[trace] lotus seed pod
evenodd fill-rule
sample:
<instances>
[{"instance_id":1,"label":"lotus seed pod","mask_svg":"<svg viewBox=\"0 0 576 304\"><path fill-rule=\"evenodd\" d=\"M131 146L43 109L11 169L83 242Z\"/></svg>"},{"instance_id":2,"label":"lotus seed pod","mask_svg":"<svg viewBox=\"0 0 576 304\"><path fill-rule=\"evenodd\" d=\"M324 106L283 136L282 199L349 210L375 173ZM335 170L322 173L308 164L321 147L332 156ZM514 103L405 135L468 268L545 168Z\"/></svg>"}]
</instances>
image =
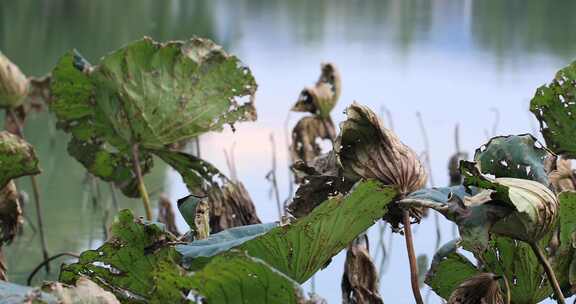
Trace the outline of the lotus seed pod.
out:
<instances>
[{"instance_id":1,"label":"lotus seed pod","mask_svg":"<svg viewBox=\"0 0 576 304\"><path fill-rule=\"evenodd\" d=\"M515 210L505 217L495 223L491 230L494 233L510 237L527 242L534 242L538 241L554 228L558 214L559 203L555 194L545 186L538 182L524 179L508 178L497 178L495 182L508 188L508 198L512 206Z\"/></svg>"},{"instance_id":2,"label":"lotus seed pod","mask_svg":"<svg viewBox=\"0 0 576 304\"><path fill-rule=\"evenodd\" d=\"M13 108L19 106L27 95L28 94L29 82L26 77L15 64L10 61L7 57L0 53L0 108Z\"/></svg>"},{"instance_id":3,"label":"lotus seed pod","mask_svg":"<svg viewBox=\"0 0 576 304\"><path fill-rule=\"evenodd\" d=\"M460 284L452 293L448 301L448 304L503 304L504 302L501 293L498 281L501 277L491 273L481 273L469 278Z\"/></svg>"},{"instance_id":4,"label":"lotus seed pod","mask_svg":"<svg viewBox=\"0 0 576 304\"><path fill-rule=\"evenodd\" d=\"M386 184L397 186L400 193L406 195L425 186L427 178L426 172L414 151L400 141L392 131L385 128L382 121L368 107L354 103L346 110L348 119L340 124L341 132L334 147L344 170L344 175L351 179L358 178L374 178Z\"/></svg>"}]
</instances>

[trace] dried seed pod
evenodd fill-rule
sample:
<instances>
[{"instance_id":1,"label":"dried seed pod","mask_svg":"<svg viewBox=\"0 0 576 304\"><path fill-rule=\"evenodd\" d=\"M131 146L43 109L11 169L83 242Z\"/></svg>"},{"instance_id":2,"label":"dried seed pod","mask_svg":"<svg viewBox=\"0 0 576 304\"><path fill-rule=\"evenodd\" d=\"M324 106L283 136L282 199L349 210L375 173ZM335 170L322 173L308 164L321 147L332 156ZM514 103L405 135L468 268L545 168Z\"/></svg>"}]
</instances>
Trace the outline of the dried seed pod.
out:
<instances>
[{"instance_id":1,"label":"dried seed pod","mask_svg":"<svg viewBox=\"0 0 576 304\"><path fill-rule=\"evenodd\" d=\"M340 95L341 85L340 75L334 64L330 63L323 63L321 66L321 75L314 87L307 87L302 90L296 103L291 110L297 112L309 112L321 118L329 118L331 110L333 109L337 102Z\"/></svg>"},{"instance_id":2,"label":"dried seed pod","mask_svg":"<svg viewBox=\"0 0 576 304\"><path fill-rule=\"evenodd\" d=\"M345 176L377 179L386 184L397 186L400 193L405 195L424 187L428 178L425 170L414 151L400 141L392 131L384 128L382 121L368 107L354 103L346 111L348 119L340 124L341 133L336 142L335 148L344 171Z\"/></svg>"},{"instance_id":3,"label":"dried seed pod","mask_svg":"<svg viewBox=\"0 0 576 304\"><path fill-rule=\"evenodd\" d=\"M10 61L6 56L0 53L0 107L5 108L13 108L18 106L21 104L28 93L29 83L28 79L26 77L15 64Z\"/></svg>"},{"instance_id":4,"label":"dried seed pod","mask_svg":"<svg viewBox=\"0 0 576 304\"><path fill-rule=\"evenodd\" d=\"M501 277L491 273L481 273L469 278L460 284L452 293L448 301L448 304L503 304L504 302L500 289L498 281Z\"/></svg>"}]
</instances>

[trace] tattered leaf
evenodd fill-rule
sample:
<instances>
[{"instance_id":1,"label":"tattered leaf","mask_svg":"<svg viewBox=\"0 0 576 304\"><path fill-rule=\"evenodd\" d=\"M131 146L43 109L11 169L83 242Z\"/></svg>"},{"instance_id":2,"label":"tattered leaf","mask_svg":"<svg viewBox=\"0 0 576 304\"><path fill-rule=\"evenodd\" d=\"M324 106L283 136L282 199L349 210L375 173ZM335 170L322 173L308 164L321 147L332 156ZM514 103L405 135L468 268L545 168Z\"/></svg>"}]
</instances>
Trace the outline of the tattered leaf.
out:
<instances>
[{"instance_id":1,"label":"tattered leaf","mask_svg":"<svg viewBox=\"0 0 576 304\"><path fill-rule=\"evenodd\" d=\"M378 290L379 288L379 281L378 272L369 252L368 238L365 234L358 237L348 246L341 286L342 292L343 304L370 303L378 304L383 302Z\"/></svg>"},{"instance_id":2,"label":"tattered leaf","mask_svg":"<svg viewBox=\"0 0 576 304\"><path fill-rule=\"evenodd\" d=\"M552 156L547 150L540 146L537 146L537 141L531 134L523 134L521 135L499 136L493 138L486 144L477 149L475 153L474 160L480 166L480 171L484 174L491 174L498 178L501 177L508 177L535 180L545 185L549 184L547 173L545 169L544 163L546 159Z\"/></svg>"},{"instance_id":3,"label":"tattered leaf","mask_svg":"<svg viewBox=\"0 0 576 304\"><path fill-rule=\"evenodd\" d=\"M570 158L576 158L576 143L574 140L574 134L576 134L576 97L576 87L574 84L576 80L576 61L568 66L558 71L551 83L542 86L538 88L530 104L530 110L540 122L540 129L546 141L547 147L557 153Z\"/></svg>"},{"instance_id":4,"label":"tattered leaf","mask_svg":"<svg viewBox=\"0 0 576 304\"><path fill-rule=\"evenodd\" d=\"M448 304L478 303L479 304L504 304L503 298L498 281L500 277L492 273L480 273L467 279L458 286L451 295L448 301Z\"/></svg>"},{"instance_id":5,"label":"tattered leaf","mask_svg":"<svg viewBox=\"0 0 576 304\"><path fill-rule=\"evenodd\" d=\"M319 117L324 118L330 117L330 113L336 104L339 98L341 89L341 82L340 75L334 64L330 63L323 63L321 66L321 75L314 87L308 87L302 90L296 103L291 110L297 112L309 112Z\"/></svg>"},{"instance_id":6,"label":"tattered leaf","mask_svg":"<svg viewBox=\"0 0 576 304\"><path fill-rule=\"evenodd\" d=\"M208 303L275 303L280 304L299 303L303 297L299 285L287 276L269 266L262 260L249 256L242 252L234 250L215 257L199 271L195 271L191 279L193 287L193 293L199 296Z\"/></svg>"},{"instance_id":7,"label":"tattered leaf","mask_svg":"<svg viewBox=\"0 0 576 304\"><path fill-rule=\"evenodd\" d=\"M135 219L132 213L128 210L121 210L112 227L112 235L110 239L96 250L89 250L82 253L78 262L62 266L60 277L61 283L74 284L79 277L85 276L114 293L121 301L129 303L145 301L165 303L181 302L185 300L188 290L192 287L190 278L179 264L181 260L180 254L171 246L166 246L167 242L172 241L171 236L156 224L146 223L139 219Z\"/></svg>"},{"instance_id":8,"label":"tattered leaf","mask_svg":"<svg viewBox=\"0 0 576 304\"><path fill-rule=\"evenodd\" d=\"M322 140L327 140L334 141L336 138L336 133L334 125L330 118L324 118L313 116L307 116L300 119L292 131L292 143L290 147L291 156L294 161L301 160L307 163L311 162L316 157L320 156L322 152L321 147L318 142Z\"/></svg>"},{"instance_id":9,"label":"tattered leaf","mask_svg":"<svg viewBox=\"0 0 576 304\"><path fill-rule=\"evenodd\" d=\"M210 231L214 233L233 227L245 225L262 223L258 217L253 203L248 193L240 181L232 181L222 174L219 170L209 163L192 155L181 152L165 150L154 153L180 173L190 192L196 196L206 196L208 201L210 212Z\"/></svg>"},{"instance_id":10,"label":"tattered leaf","mask_svg":"<svg viewBox=\"0 0 576 304\"><path fill-rule=\"evenodd\" d=\"M41 172L38 166L38 159L32 146L21 138L6 131L0 131L0 187L4 187L12 179L27 175L33 175L38 174Z\"/></svg>"},{"instance_id":11,"label":"tattered leaf","mask_svg":"<svg viewBox=\"0 0 576 304\"><path fill-rule=\"evenodd\" d=\"M407 195L425 186L427 178L426 172L414 151L402 143L392 131L385 128L383 123L372 110L365 106L354 103L346 109L347 120L340 124L341 132L334 146L339 161L344 171L344 177L351 180L359 178L374 178L387 185L392 185L398 189L401 195ZM402 221L402 211L394 204L390 208L384 219L397 229ZM423 212L422 208L409 207L409 215L417 221L421 219Z\"/></svg>"},{"instance_id":12,"label":"tattered leaf","mask_svg":"<svg viewBox=\"0 0 576 304\"><path fill-rule=\"evenodd\" d=\"M0 190L0 247L6 244L10 244L22 226L23 220L23 214L20 201L20 195L15 184L12 180ZM0 273L2 267L0 265Z\"/></svg>"},{"instance_id":13,"label":"tattered leaf","mask_svg":"<svg viewBox=\"0 0 576 304\"><path fill-rule=\"evenodd\" d=\"M59 126L72 134L74 139L70 145L71 154L84 164L92 173L106 180L112 180L121 184L127 193L134 183L132 178L127 179L127 172L133 169L124 159L131 159L130 150L133 145L138 145L141 160L147 164L151 153L165 151L169 145L195 137L205 132L219 130L226 124L255 119L255 111L252 101L256 88L256 84L250 72L236 57L228 55L217 45L206 39L195 38L185 42L179 41L159 43L145 37L105 56L97 66L91 66L77 52L69 52L62 57L52 73L51 87L53 96L50 108L57 116ZM240 98L249 98L248 102L240 104Z\"/></svg>"},{"instance_id":14,"label":"tattered leaf","mask_svg":"<svg viewBox=\"0 0 576 304\"><path fill-rule=\"evenodd\" d=\"M506 276L510 286L513 303L524 304L538 303L553 293L547 281L546 275L528 243L514 240L506 237L494 237L491 243L490 250L486 251L483 257L485 263L484 268L489 271L498 274Z\"/></svg>"},{"instance_id":15,"label":"tattered leaf","mask_svg":"<svg viewBox=\"0 0 576 304\"><path fill-rule=\"evenodd\" d=\"M297 218L303 217L311 212L315 208L329 198L347 193L354 184L354 183L346 181L343 177L320 175L312 175L304 178L302 184L297 189L292 202L287 207L290 214Z\"/></svg>"},{"instance_id":16,"label":"tattered leaf","mask_svg":"<svg viewBox=\"0 0 576 304\"><path fill-rule=\"evenodd\" d=\"M348 119L340 124L341 132L335 145L335 149L340 163L344 170L345 176L358 176L364 178L375 178L388 185L393 185L399 188L399 192L406 195L423 187L426 183L427 175L415 152L401 142L393 132L385 128L382 121L367 107L354 103L346 109Z\"/></svg>"}]
</instances>

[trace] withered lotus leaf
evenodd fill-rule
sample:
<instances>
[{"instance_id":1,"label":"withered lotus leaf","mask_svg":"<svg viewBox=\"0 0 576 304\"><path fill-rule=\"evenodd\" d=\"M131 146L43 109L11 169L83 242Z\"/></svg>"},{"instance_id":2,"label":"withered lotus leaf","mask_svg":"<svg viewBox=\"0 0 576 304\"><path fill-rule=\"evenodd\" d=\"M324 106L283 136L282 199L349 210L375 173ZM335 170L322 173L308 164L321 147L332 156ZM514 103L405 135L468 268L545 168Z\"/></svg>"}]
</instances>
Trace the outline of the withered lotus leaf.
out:
<instances>
[{"instance_id":1,"label":"withered lotus leaf","mask_svg":"<svg viewBox=\"0 0 576 304\"><path fill-rule=\"evenodd\" d=\"M309 112L323 119L330 117L330 112L335 106L339 98L341 89L341 82L340 75L335 65L331 63L323 63L321 66L321 74L314 87L307 87L302 90L297 101L291 110L297 112Z\"/></svg>"},{"instance_id":2,"label":"withered lotus leaf","mask_svg":"<svg viewBox=\"0 0 576 304\"><path fill-rule=\"evenodd\" d=\"M354 102L346 111L347 120L340 124L341 132L334 146L346 176L368 178L374 178L386 184L398 187L400 193L406 195L425 186L427 178L426 171L413 150L401 142L397 136L390 130L385 128L382 122L373 111L367 107Z\"/></svg>"},{"instance_id":3,"label":"withered lotus leaf","mask_svg":"<svg viewBox=\"0 0 576 304\"><path fill-rule=\"evenodd\" d=\"M19 106L24 100L29 90L29 81L19 68L4 55L0 51L0 108L13 108Z\"/></svg>"},{"instance_id":4,"label":"withered lotus leaf","mask_svg":"<svg viewBox=\"0 0 576 304\"><path fill-rule=\"evenodd\" d=\"M448 304L504 304L498 281L500 277L492 273L480 273L466 280L456 288L448 300Z\"/></svg>"}]
</instances>

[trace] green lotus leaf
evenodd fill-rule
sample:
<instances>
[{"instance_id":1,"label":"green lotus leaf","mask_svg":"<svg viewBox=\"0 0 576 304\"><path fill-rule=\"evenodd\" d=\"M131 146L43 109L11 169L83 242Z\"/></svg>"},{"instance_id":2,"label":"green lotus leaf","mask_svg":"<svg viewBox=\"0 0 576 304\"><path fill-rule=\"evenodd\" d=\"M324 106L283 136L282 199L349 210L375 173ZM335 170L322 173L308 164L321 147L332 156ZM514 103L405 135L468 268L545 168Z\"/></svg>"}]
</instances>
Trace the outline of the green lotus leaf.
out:
<instances>
[{"instance_id":1,"label":"green lotus leaf","mask_svg":"<svg viewBox=\"0 0 576 304\"><path fill-rule=\"evenodd\" d=\"M183 245L176 247L183 254L184 262L194 269L203 267L210 259L201 258L213 256L223 249L231 248L246 252L250 256L261 259L274 268L300 283L304 282L320 269L326 266L332 257L341 251L355 238L371 226L386 213L388 204L397 196L397 192L394 188L385 186L374 180L361 181L345 196L339 196L329 199L314 209L307 215L292 223L274 228L270 226L250 226L225 230L222 234L215 234L207 240L193 242L189 245ZM233 233L232 240L227 236ZM260 235L263 230L269 230L265 233ZM197 246L206 244L210 247Z\"/></svg>"},{"instance_id":2,"label":"green lotus leaf","mask_svg":"<svg viewBox=\"0 0 576 304\"><path fill-rule=\"evenodd\" d=\"M166 243L174 240L161 226L151 223L147 223L135 218L130 210L121 210L111 228L112 235L108 241L95 250L89 250L82 253L78 262L62 266L59 281L68 284L73 284L82 276L87 277L101 286L113 292L119 300L128 303L146 302L157 303L165 303L184 302L188 291L192 288L191 280L186 271L180 266L181 256L172 246L167 246Z\"/></svg>"},{"instance_id":3,"label":"green lotus leaf","mask_svg":"<svg viewBox=\"0 0 576 304\"><path fill-rule=\"evenodd\" d=\"M17 178L22 176L39 174L41 172L38 166L38 159L32 146L21 138L6 131L0 131L0 188L2 188L12 179Z\"/></svg>"},{"instance_id":4,"label":"green lotus leaf","mask_svg":"<svg viewBox=\"0 0 576 304\"><path fill-rule=\"evenodd\" d=\"M448 300L454 289L467 279L479 273L476 267L465 257L456 251L457 247L456 239L442 246L434 255L430 268L427 273L425 279L425 283L429 286L441 297Z\"/></svg>"},{"instance_id":5,"label":"green lotus leaf","mask_svg":"<svg viewBox=\"0 0 576 304\"><path fill-rule=\"evenodd\" d=\"M528 243L517 241L507 237L494 237L490 244L490 249L484 253L483 258L485 263L484 268L489 270L494 273L506 276L509 282L513 303L523 304L538 303L552 294L552 290L547 282L545 273Z\"/></svg>"},{"instance_id":6,"label":"green lotus leaf","mask_svg":"<svg viewBox=\"0 0 576 304\"><path fill-rule=\"evenodd\" d=\"M394 188L385 186L374 180L368 180L357 183L347 195L334 197L326 201L314 209L307 215L290 224L274 228L265 234L243 243L237 249L246 251L249 255L259 258L296 281L302 283L309 279L315 272L324 267L331 258L343 249L360 234L371 226L386 213L387 207L399 193Z\"/></svg>"},{"instance_id":7,"label":"green lotus leaf","mask_svg":"<svg viewBox=\"0 0 576 304\"><path fill-rule=\"evenodd\" d=\"M263 261L239 251L230 251L214 258L200 270L194 272L192 277L193 293L200 296L209 303L275 303L279 304L300 303L303 298L301 289L297 283L285 275L271 267Z\"/></svg>"},{"instance_id":8,"label":"green lotus leaf","mask_svg":"<svg viewBox=\"0 0 576 304\"><path fill-rule=\"evenodd\" d=\"M491 174L497 177L509 177L535 180L545 185L549 184L547 173L544 166L544 161L552 155L544 148L536 146L537 141L531 134L523 134L521 135L501 136L492 138L489 142L476 150L474 160L480 166L480 171L484 174Z\"/></svg>"},{"instance_id":9,"label":"green lotus leaf","mask_svg":"<svg viewBox=\"0 0 576 304\"><path fill-rule=\"evenodd\" d=\"M257 86L251 73L236 57L229 55L214 43L206 39L195 38L185 42L179 41L159 43L145 37L107 55L96 66L92 66L75 51L69 52L62 57L52 72L51 88L53 97L50 107L58 119L57 125L74 136L69 148L72 155L85 165L91 173L105 180L127 185L133 184L132 165L125 161L131 158L131 147L138 144L140 161L148 165L152 154L167 150L168 145L192 138L209 131L221 130L224 124L256 119L253 97Z\"/></svg>"},{"instance_id":10,"label":"green lotus leaf","mask_svg":"<svg viewBox=\"0 0 576 304\"><path fill-rule=\"evenodd\" d=\"M572 159L576 157L576 143L574 140L574 134L576 134L576 88L574 84L576 80L576 62L574 62L557 72L554 79L548 85L544 85L538 88L530 103L530 111L535 115L539 122L541 131L546 141L547 147L557 153Z\"/></svg>"}]
</instances>

